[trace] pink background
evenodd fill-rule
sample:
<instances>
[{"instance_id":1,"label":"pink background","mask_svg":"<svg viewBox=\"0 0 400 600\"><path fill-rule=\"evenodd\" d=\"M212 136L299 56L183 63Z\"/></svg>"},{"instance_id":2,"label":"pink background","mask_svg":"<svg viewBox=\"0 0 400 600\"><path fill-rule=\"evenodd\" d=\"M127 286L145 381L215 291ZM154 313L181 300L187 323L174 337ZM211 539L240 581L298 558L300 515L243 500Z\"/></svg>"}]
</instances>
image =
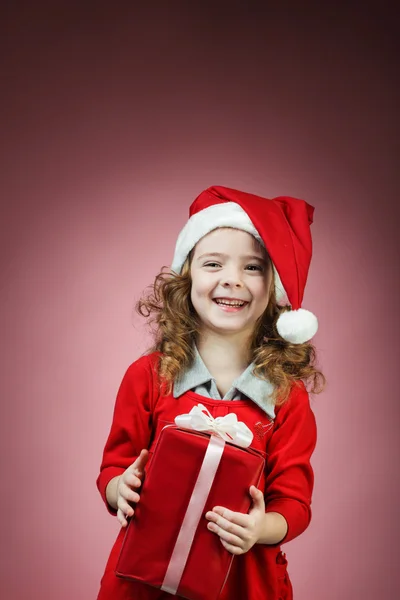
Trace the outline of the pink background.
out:
<instances>
[{"instance_id":1,"label":"pink background","mask_svg":"<svg viewBox=\"0 0 400 600\"><path fill-rule=\"evenodd\" d=\"M286 194L305 198L316 207L313 231L315 253L303 305L319 316L320 330L315 339L329 387L312 401L319 428L319 440L313 461L316 478L312 524L302 536L286 546L296 600L372 600L395 597L400 591L395 571L397 549L399 468L398 401L398 316L398 199L394 173L398 149L395 29L388 9L337 12L337 5L318 14L275 7L261 11L255 4L217 2L218 8L194 7L185 2L167 2L146 12L118 2L106 10L97 3L16 3L2 19L2 143L1 279L2 525L1 597L16 600L95 599L106 559L119 526L107 515L94 484L110 424L115 395L125 369L150 342L140 319L132 316L132 305L163 264L170 265L176 237L186 220L189 203L205 186L225 185L268 196Z\"/></svg>"}]
</instances>

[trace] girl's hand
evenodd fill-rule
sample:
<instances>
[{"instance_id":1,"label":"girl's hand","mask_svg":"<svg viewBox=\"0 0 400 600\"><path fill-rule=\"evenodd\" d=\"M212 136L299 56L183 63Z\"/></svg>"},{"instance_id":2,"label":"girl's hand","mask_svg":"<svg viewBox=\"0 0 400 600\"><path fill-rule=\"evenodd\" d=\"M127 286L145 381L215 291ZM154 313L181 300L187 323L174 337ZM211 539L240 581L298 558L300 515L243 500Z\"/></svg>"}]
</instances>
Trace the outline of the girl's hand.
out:
<instances>
[{"instance_id":1,"label":"girl's hand","mask_svg":"<svg viewBox=\"0 0 400 600\"><path fill-rule=\"evenodd\" d=\"M134 490L140 488L144 474L144 468L148 461L149 455L148 451L143 449L138 457L133 464L129 466L119 478L116 489L117 493L117 518L123 528L128 525L127 517L133 517L134 511L129 502L139 503L140 495Z\"/></svg>"},{"instance_id":2,"label":"girl's hand","mask_svg":"<svg viewBox=\"0 0 400 600\"><path fill-rule=\"evenodd\" d=\"M235 555L239 555L248 551L259 539L263 531L265 516L265 505L263 493L254 486L250 486L250 494L253 500L253 504L249 514L238 513L222 507L214 507L213 510L206 513L206 519L210 521L207 526L209 530L219 535L222 544L228 551Z\"/></svg>"}]
</instances>

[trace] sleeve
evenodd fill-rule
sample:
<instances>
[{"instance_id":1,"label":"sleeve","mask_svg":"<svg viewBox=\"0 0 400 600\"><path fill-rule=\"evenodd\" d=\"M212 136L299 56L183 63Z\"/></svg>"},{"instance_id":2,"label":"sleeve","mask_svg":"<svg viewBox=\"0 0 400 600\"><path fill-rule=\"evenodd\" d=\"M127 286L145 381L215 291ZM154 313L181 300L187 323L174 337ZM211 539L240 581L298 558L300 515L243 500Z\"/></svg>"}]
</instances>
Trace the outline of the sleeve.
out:
<instances>
[{"instance_id":1,"label":"sleeve","mask_svg":"<svg viewBox=\"0 0 400 600\"><path fill-rule=\"evenodd\" d=\"M265 499L266 505L266 512L278 512L287 520L288 530L286 536L278 545L288 542L301 534L309 525L311 518L311 499L314 482L314 474L310 463L310 459L316 445L317 435L315 418L310 405L308 393L302 381L300 385L293 387L287 402L280 407L275 420L274 431L271 437L267 451Z\"/></svg>"},{"instance_id":2,"label":"sleeve","mask_svg":"<svg viewBox=\"0 0 400 600\"><path fill-rule=\"evenodd\" d=\"M100 471L97 481L97 486L109 513L115 516L117 512L108 503L106 497L106 487L111 479L123 473L129 465L131 465L138 456L143 448L148 448L150 443L152 427L152 413L154 389L151 365L147 357L142 357L128 368L123 378L118 391L110 431L104 448Z\"/></svg>"}]
</instances>

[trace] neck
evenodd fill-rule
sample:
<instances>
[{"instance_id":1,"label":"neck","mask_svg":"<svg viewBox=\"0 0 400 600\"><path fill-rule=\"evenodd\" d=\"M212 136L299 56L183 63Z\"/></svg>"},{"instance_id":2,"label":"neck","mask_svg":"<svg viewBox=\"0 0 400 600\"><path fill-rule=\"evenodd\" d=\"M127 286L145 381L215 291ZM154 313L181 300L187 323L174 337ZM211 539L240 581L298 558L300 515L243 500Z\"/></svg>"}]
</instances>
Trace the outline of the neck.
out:
<instances>
[{"instance_id":1,"label":"neck","mask_svg":"<svg viewBox=\"0 0 400 600\"><path fill-rule=\"evenodd\" d=\"M201 355L204 362L209 369L218 370L224 369L230 371L242 371L247 368L251 361L249 348L251 336L247 336L245 340L243 334L222 335L223 336L211 331L201 333L197 341L197 347Z\"/></svg>"}]
</instances>

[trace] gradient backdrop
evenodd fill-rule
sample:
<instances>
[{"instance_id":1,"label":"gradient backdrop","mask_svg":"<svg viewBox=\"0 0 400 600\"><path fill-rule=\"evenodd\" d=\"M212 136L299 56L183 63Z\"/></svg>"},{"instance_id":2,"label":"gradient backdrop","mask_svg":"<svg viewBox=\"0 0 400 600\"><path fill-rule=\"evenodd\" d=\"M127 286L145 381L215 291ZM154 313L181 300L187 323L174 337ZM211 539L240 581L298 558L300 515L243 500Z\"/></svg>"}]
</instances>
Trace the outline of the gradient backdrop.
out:
<instances>
[{"instance_id":1,"label":"gradient backdrop","mask_svg":"<svg viewBox=\"0 0 400 600\"><path fill-rule=\"evenodd\" d=\"M145 350L150 340L139 317L133 316L133 304L163 264L169 266L177 235L186 220L189 203L203 189L216 183L268 196L287 194L302 197L316 207L313 234L315 250L304 305L318 315L321 327L316 337L320 365L329 380L325 393L312 400L319 428L319 442L313 461L316 478L312 523L306 533L285 547L297 600L373 600L398 598L397 555L399 469L398 346L398 186L394 179L399 147L395 17L382 2L368 8L296 8L294 3L217 2L213 3L166 2L143 9L133 3L16 2L3 4L1 118L2 161L1 226L1 476L2 524L1 597L10 600L94 600L107 557L119 525L107 514L95 487L103 446L109 431L116 392L126 367Z\"/></svg>"}]
</instances>

